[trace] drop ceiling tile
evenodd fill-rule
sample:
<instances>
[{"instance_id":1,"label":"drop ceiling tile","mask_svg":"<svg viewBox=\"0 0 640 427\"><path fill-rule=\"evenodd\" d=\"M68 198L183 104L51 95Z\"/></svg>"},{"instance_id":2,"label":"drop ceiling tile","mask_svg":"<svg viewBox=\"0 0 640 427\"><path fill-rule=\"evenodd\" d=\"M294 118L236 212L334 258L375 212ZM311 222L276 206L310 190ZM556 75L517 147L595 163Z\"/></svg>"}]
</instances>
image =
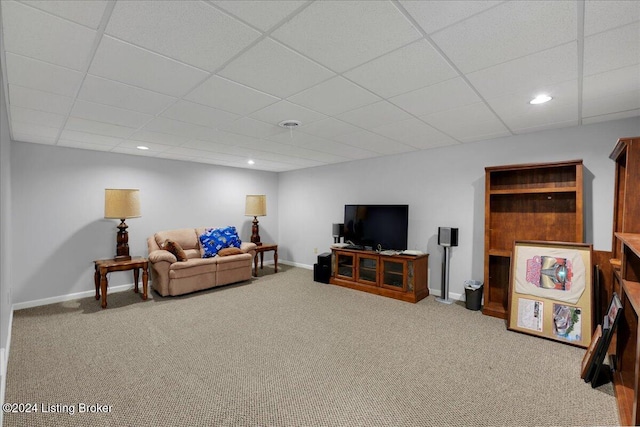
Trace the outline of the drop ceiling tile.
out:
<instances>
[{"instance_id":1,"label":"drop ceiling tile","mask_svg":"<svg viewBox=\"0 0 640 427\"><path fill-rule=\"evenodd\" d=\"M484 98L492 98L515 91L530 93L532 96L527 101L550 85L571 80L576 80L578 76L577 64L577 42L572 42L561 46L526 56L466 75L470 82Z\"/></svg>"},{"instance_id":2,"label":"drop ceiling tile","mask_svg":"<svg viewBox=\"0 0 640 427\"><path fill-rule=\"evenodd\" d=\"M132 148L128 147L118 146L109 151L116 153L132 155L144 157L154 157L159 153L149 150L139 150L134 147Z\"/></svg>"},{"instance_id":3,"label":"drop ceiling tile","mask_svg":"<svg viewBox=\"0 0 640 427\"><path fill-rule=\"evenodd\" d=\"M126 140L123 139L104 135L100 135L83 132L69 130L65 129L60 135L60 139L68 142L72 141L82 143L90 144L95 145L108 146L112 148L120 144Z\"/></svg>"},{"instance_id":4,"label":"drop ceiling tile","mask_svg":"<svg viewBox=\"0 0 640 427\"><path fill-rule=\"evenodd\" d=\"M519 102L515 102L510 95L488 101L511 131L517 133L530 132L536 130L549 129L578 124L578 107L577 92L575 89L577 82L570 84L566 84L562 86L574 86L567 88L560 88L557 93L564 93L548 103L539 105L531 105L525 102L521 102L520 97L516 97Z\"/></svg>"},{"instance_id":5,"label":"drop ceiling tile","mask_svg":"<svg viewBox=\"0 0 640 427\"><path fill-rule=\"evenodd\" d=\"M175 146L172 145L166 145L154 143L147 142L141 143L140 141L130 140L123 140L116 148L123 148L140 151L142 155L152 155L154 156L158 153L166 151ZM143 146L148 148L148 150L141 150L136 147Z\"/></svg>"},{"instance_id":6,"label":"drop ceiling tile","mask_svg":"<svg viewBox=\"0 0 640 427\"><path fill-rule=\"evenodd\" d=\"M519 134L529 133L534 132L538 132L544 130L556 129L568 127L574 127L579 125L579 120L567 120L569 121L552 122L543 122L542 124L530 126L523 124L522 126L514 124L509 125L514 129L514 133Z\"/></svg>"},{"instance_id":7,"label":"drop ceiling tile","mask_svg":"<svg viewBox=\"0 0 640 427\"><path fill-rule=\"evenodd\" d=\"M65 115L69 112L73 104L73 98L67 97L38 90L27 88L20 86L9 85L9 105L15 106L53 113Z\"/></svg>"},{"instance_id":8,"label":"drop ceiling tile","mask_svg":"<svg viewBox=\"0 0 640 427\"><path fill-rule=\"evenodd\" d=\"M462 78L456 78L391 98L390 101L406 111L414 115L419 116L425 115L440 111L444 111L470 104L480 101L480 99L466 83Z\"/></svg>"},{"instance_id":9,"label":"drop ceiling tile","mask_svg":"<svg viewBox=\"0 0 640 427\"><path fill-rule=\"evenodd\" d=\"M623 112L638 109L640 108L640 90L634 90L621 93L604 96L597 98L584 99L582 113L584 117L603 116L601 115Z\"/></svg>"},{"instance_id":10,"label":"drop ceiling tile","mask_svg":"<svg viewBox=\"0 0 640 427\"><path fill-rule=\"evenodd\" d=\"M214 75L187 95L185 99L201 104L242 115L246 115L272 104L280 99L267 94L218 76Z\"/></svg>"},{"instance_id":11,"label":"drop ceiling tile","mask_svg":"<svg viewBox=\"0 0 640 427\"><path fill-rule=\"evenodd\" d=\"M66 119L66 115L47 112L14 106L10 106L11 119L12 123L20 122L36 124L53 128L60 129L63 125Z\"/></svg>"},{"instance_id":12,"label":"drop ceiling tile","mask_svg":"<svg viewBox=\"0 0 640 427\"><path fill-rule=\"evenodd\" d=\"M207 76L206 72L172 60L104 35L88 73L164 94L181 97Z\"/></svg>"},{"instance_id":13,"label":"drop ceiling tile","mask_svg":"<svg viewBox=\"0 0 640 427\"><path fill-rule=\"evenodd\" d=\"M318 85L290 97L290 101L304 106L316 111L333 116L380 100L379 97L363 89L343 78L338 76Z\"/></svg>"},{"instance_id":14,"label":"drop ceiling tile","mask_svg":"<svg viewBox=\"0 0 640 427\"><path fill-rule=\"evenodd\" d=\"M194 138L200 138L212 132L214 129L198 125L184 122L163 117L157 117L142 127L141 131L146 131L164 133L184 137L189 139Z\"/></svg>"},{"instance_id":15,"label":"drop ceiling tile","mask_svg":"<svg viewBox=\"0 0 640 427\"><path fill-rule=\"evenodd\" d=\"M457 141L419 120L415 118L411 118L400 122L396 122L374 128L373 131L387 137L419 149L428 149L457 143Z\"/></svg>"},{"instance_id":16,"label":"drop ceiling tile","mask_svg":"<svg viewBox=\"0 0 640 427\"><path fill-rule=\"evenodd\" d=\"M497 137L510 135L509 131L488 107L482 102L446 111L419 117L423 120L435 128L463 142L467 142Z\"/></svg>"},{"instance_id":17,"label":"drop ceiling tile","mask_svg":"<svg viewBox=\"0 0 640 427\"><path fill-rule=\"evenodd\" d=\"M636 109L638 110L634 110L618 113L609 114L605 115L586 118L583 118L582 122L584 125L589 124L616 120L633 117L640 117L640 109Z\"/></svg>"},{"instance_id":18,"label":"drop ceiling tile","mask_svg":"<svg viewBox=\"0 0 640 427\"><path fill-rule=\"evenodd\" d=\"M333 138L335 140L356 147L382 154L395 154L415 151L415 148L409 145L396 141L375 133L364 130L357 132L339 135Z\"/></svg>"},{"instance_id":19,"label":"drop ceiling tile","mask_svg":"<svg viewBox=\"0 0 640 427\"><path fill-rule=\"evenodd\" d=\"M240 117L239 115L187 101L181 100L174 104L162 114L162 116L177 120L212 128L229 123Z\"/></svg>"},{"instance_id":20,"label":"drop ceiling tile","mask_svg":"<svg viewBox=\"0 0 640 427\"><path fill-rule=\"evenodd\" d=\"M608 96L614 94L619 94L630 91L640 90L640 63L636 65L585 77L583 81L583 99L590 99Z\"/></svg>"},{"instance_id":21,"label":"drop ceiling tile","mask_svg":"<svg viewBox=\"0 0 640 427\"><path fill-rule=\"evenodd\" d=\"M295 142L282 143L266 140L262 140L260 146L263 150L284 155L300 157L306 159L327 163L335 163L349 160L347 157L318 151L309 149L297 144Z\"/></svg>"},{"instance_id":22,"label":"drop ceiling tile","mask_svg":"<svg viewBox=\"0 0 640 427\"><path fill-rule=\"evenodd\" d=\"M553 85L545 86L540 89L554 98L549 102L544 104L534 105L529 104L529 101L532 97L532 93L526 89L492 98L487 99L487 102L500 118L511 128L510 124L513 118L520 117L525 118L530 116L535 123L542 123L546 121L557 122L561 122L577 120L578 102L578 80L574 80ZM561 114L560 119L556 121L553 117L554 114ZM567 112L572 111L570 115Z\"/></svg>"},{"instance_id":23,"label":"drop ceiling tile","mask_svg":"<svg viewBox=\"0 0 640 427\"><path fill-rule=\"evenodd\" d=\"M360 131L361 129L337 119L330 117L319 121L308 124L303 123L300 127L299 131L323 138L332 138L339 135Z\"/></svg>"},{"instance_id":24,"label":"drop ceiling tile","mask_svg":"<svg viewBox=\"0 0 640 427\"><path fill-rule=\"evenodd\" d=\"M29 142L45 144L54 144L60 129L56 127L51 127L31 122L13 121L12 119L12 140L17 141Z\"/></svg>"},{"instance_id":25,"label":"drop ceiling tile","mask_svg":"<svg viewBox=\"0 0 640 427\"><path fill-rule=\"evenodd\" d=\"M208 133L198 138L196 138L205 141L223 144L230 146L247 146L260 140L258 138L217 130L212 130Z\"/></svg>"},{"instance_id":26,"label":"drop ceiling tile","mask_svg":"<svg viewBox=\"0 0 640 427\"><path fill-rule=\"evenodd\" d=\"M88 143L73 140L63 139L62 136L56 145L63 147L82 149L97 151L103 151L108 152L112 150L113 146L109 145Z\"/></svg>"},{"instance_id":27,"label":"drop ceiling tile","mask_svg":"<svg viewBox=\"0 0 640 427\"><path fill-rule=\"evenodd\" d=\"M272 36L335 71L342 72L347 70L420 38L420 34L391 2L349 1L340 2L332 1L320 1L312 4L272 33Z\"/></svg>"},{"instance_id":28,"label":"drop ceiling tile","mask_svg":"<svg viewBox=\"0 0 640 427\"><path fill-rule=\"evenodd\" d=\"M294 132L292 137L288 134L279 134L268 139L285 144L289 144L311 150L322 152L350 159L361 159L379 156L379 153L369 150L367 150L342 143L298 132Z\"/></svg>"},{"instance_id":29,"label":"drop ceiling tile","mask_svg":"<svg viewBox=\"0 0 640 427\"><path fill-rule=\"evenodd\" d=\"M576 2L562 1L513 1L504 3L443 30L432 35L434 41L462 72L466 73L475 71L572 41L576 38L577 15Z\"/></svg>"},{"instance_id":30,"label":"drop ceiling tile","mask_svg":"<svg viewBox=\"0 0 640 427\"><path fill-rule=\"evenodd\" d=\"M258 111L249 116L253 118L271 124L277 124L285 120L297 120L304 124L314 122L326 118L325 115L287 101L283 100Z\"/></svg>"},{"instance_id":31,"label":"drop ceiling tile","mask_svg":"<svg viewBox=\"0 0 640 427\"><path fill-rule=\"evenodd\" d=\"M256 1L217 0L213 3L246 22L264 31L268 30L306 3L309 3L305 0L267 1L260 0Z\"/></svg>"},{"instance_id":32,"label":"drop ceiling tile","mask_svg":"<svg viewBox=\"0 0 640 427\"><path fill-rule=\"evenodd\" d=\"M411 118L409 114L387 101L379 101L336 116L336 118L366 129L371 128L385 124L405 120Z\"/></svg>"},{"instance_id":33,"label":"drop ceiling tile","mask_svg":"<svg viewBox=\"0 0 640 427\"><path fill-rule=\"evenodd\" d=\"M276 125L266 123L246 117L244 117L229 124L219 127L220 130L256 138L265 138L280 133L287 132L287 130Z\"/></svg>"},{"instance_id":34,"label":"drop ceiling tile","mask_svg":"<svg viewBox=\"0 0 640 427\"><path fill-rule=\"evenodd\" d=\"M76 70L85 70L97 32L81 25L70 22L17 2L5 2L2 5L4 45L7 52L15 53Z\"/></svg>"},{"instance_id":35,"label":"drop ceiling tile","mask_svg":"<svg viewBox=\"0 0 640 427\"><path fill-rule=\"evenodd\" d=\"M218 74L231 80L281 98L285 98L331 77L334 73L270 39L265 39L250 49L238 58L233 61L222 70Z\"/></svg>"},{"instance_id":36,"label":"drop ceiling tile","mask_svg":"<svg viewBox=\"0 0 640 427\"><path fill-rule=\"evenodd\" d=\"M6 52L7 76L7 82L17 86L21 86L65 96L74 96L78 88L82 81L83 74L73 70L22 56L13 54Z\"/></svg>"},{"instance_id":37,"label":"drop ceiling tile","mask_svg":"<svg viewBox=\"0 0 640 427\"><path fill-rule=\"evenodd\" d=\"M384 98L394 96L456 77L457 73L435 49L425 40L420 40L409 45L368 62L344 74L344 76L377 94Z\"/></svg>"},{"instance_id":38,"label":"drop ceiling tile","mask_svg":"<svg viewBox=\"0 0 640 427\"><path fill-rule=\"evenodd\" d=\"M613 0L585 0L584 33L586 37L597 33L615 28L636 21L640 21L640 3L636 0L627 0L623 1Z\"/></svg>"},{"instance_id":39,"label":"drop ceiling tile","mask_svg":"<svg viewBox=\"0 0 640 427\"><path fill-rule=\"evenodd\" d=\"M173 1L140 1L131 1L117 2L105 33L134 44L177 60L212 72L258 38L260 33L226 14L203 2Z\"/></svg>"},{"instance_id":40,"label":"drop ceiling tile","mask_svg":"<svg viewBox=\"0 0 640 427\"><path fill-rule=\"evenodd\" d=\"M584 46L584 75L588 76L633 65L640 63L640 22L637 22L612 30L594 35L589 37L585 37Z\"/></svg>"},{"instance_id":41,"label":"drop ceiling tile","mask_svg":"<svg viewBox=\"0 0 640 427\"><path fill-rule=\"evenodd\" d=\"M126 138L136 130L136 129L122 126L73 117L69 117L65 126L65 130L69 130L90 133L121 138Z\"/></svg>"},{"instance_id":42,"label":"drop ceiling tile","mask_svg":"<svg viewBox=\"0 0 640 427\"><path fill-rule=\"evenodd\" d=\"M144 113L154 115L159 113L175 102L177 98L172 97L133 86L91 75L87 75L84 81L81 89L78 95L78 99Z\"/></svg>"},{"instance_id":43,"label":"drop ceiling tile","mask_svg":"<svg viewBox=\"0 0 640 427\"><path fill-rule=\"evenodd\" d=\"M165 133L155 132L150 131L146 130L139 130L130 136L129 139L140 142L160 144L163 145L180 146L184 144L190 140L190 138L185 136L173 135Z\"/></svg>"},{"instance_id":44,"label":"drop ceiling tile","mask_svg":"<svg viewBox=\"0 0 640 427\"><path fill-rule=\"evenodd\" d=\"M133 128L137 128L142 126L153 118L154 116L123 109L81 100L76 100L70 115L73 117L123 126Z\"/></svg>"},{"instance_id":45,"label":"drop ceiling tile","mask_svg":"<svg viewBox=\"0 0 640 427\"><path fill-rule=\"evenodd\" d=\"M107 4L106 0L79 1L75 0L49 0L45 1L39 0L21 0L21 2L28 5L45 11L60 17L92 28L97 29L100 23Z\"/></svg>"},{"instance_id":46,"label":"drop ceiling tile","mask_svg":"<svg viewBox=\"0 0 640 427\"><path fill-rule=\"evenodd\" d=\"M188 148L207 151L224 153L227 154L231 154L239 156L247 156L250 151L248 148L229 145L222 143L209 141L205 141L196 139L192 139L183 145L183 147Z\"/></svg>"},{"instance_id":47,"label":"drop ceiling tile","mask_svg":"<svg viewBox=\"0 0 640 427\"><path fill-rule=\"evenodd\" d=\"M501 1L493 1L459 0L455 1L447 0L431 1L417 0L401 0L400 3L418 23L427 34L432 33L445 27L463 20L503 2Z\"/></svg>"}]
</instances>

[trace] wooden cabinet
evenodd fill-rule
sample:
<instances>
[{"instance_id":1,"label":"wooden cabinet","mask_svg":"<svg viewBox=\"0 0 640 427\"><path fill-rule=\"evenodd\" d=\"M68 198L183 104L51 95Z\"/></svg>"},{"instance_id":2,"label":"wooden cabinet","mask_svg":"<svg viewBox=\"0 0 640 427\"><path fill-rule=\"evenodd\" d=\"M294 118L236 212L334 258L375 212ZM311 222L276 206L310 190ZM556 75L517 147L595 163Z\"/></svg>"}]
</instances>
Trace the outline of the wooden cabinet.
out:
<instances>
[{"instance_id":1,"label":"wooden cabinet","mask_svg":"<svg viewBox=\"0 0 640 427\"><path fill-rule=\"evenodd\" d=\"M620 279L621 291L619 295L622 303L622 315L618 324L617 331L614 382L615 392L622 425L640 425L639 397L640 391L640 338L638 326L638 321L640 310L640 234L622 233L616 233L616 237L621 245L620 253L621 257Z\"/></svg>"},{"instance_id":2,"label":"wooden cabinet","mask_svg":"<svg viewBox=\"0 0 640 427\"><path fill-rule=\"evenodd\" d=\"M374 251L364 251L345 249L332 249L332 272L330 282L332 284L346 287L414 303L429 295L427 270L428 266L428 254L418 256L398 255L382 255Z\"/></svg>"},{"instance_id":3,"label":"wooden cabinet","mask_svg":"<svg viewBox=\"0 0 640 427\"><path fill-rule=\"evenodd\" d=\"M572 242L583 242L584 235L583 212L583 170L582 159L564 162L487 167L485 179L485 248L484 271L484 314L502 318L507 317L508 294L511 263L511 254L515 240L534 240Z\"/></svg>"},{"instance_id":4,"label":"wooden cabinet","mask_svg":"<svg viewBox=\"0 0 640 427\"><path fill-rule=\"evenodd\" d=\"M615 163L615 175L612 254L611 264L613 268L613 287L612 292L620 293L621 281L620 282L621 243L616 236L616 233L640 233L640 137L619 139L610 157Z\"/></svg>"}]
</instances>

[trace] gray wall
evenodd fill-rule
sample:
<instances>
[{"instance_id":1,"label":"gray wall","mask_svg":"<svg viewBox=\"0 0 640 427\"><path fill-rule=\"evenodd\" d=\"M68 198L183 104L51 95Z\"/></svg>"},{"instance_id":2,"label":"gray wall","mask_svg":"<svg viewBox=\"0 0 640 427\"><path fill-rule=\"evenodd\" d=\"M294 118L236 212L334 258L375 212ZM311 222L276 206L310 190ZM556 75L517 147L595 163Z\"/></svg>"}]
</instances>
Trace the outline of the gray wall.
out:
<instances>
[{"instance_id":1,"label":"gray wall","mask_svg":"<svg viewBox=\"0 0 640 427\"><path fill-rule=\"evenodd\" d=\"M409 247L430 253L429 287L439 295L443 249L437 245L437 226L456 227L460 229L460 246L451 250L450 297L464 295L463 284L466 279L483 280L484 210L484 167L489 166L583 159L585 168L585 207L586 241L594 244L594 249L607 251L611 249L614 172L613 163L608 156L619 137L640 135L640 118L546 131L383 158L378 158L279 174L279 210L281 257L299 265L311 265L316 261L315 248L320 252L327 251L332 243L331 223L342 222L344 204L409 204Z\"/></svg>"},{"instance_id":2,"label":"gray wall","mask_svg":"<svg viewBox=\"0 0 640 427\"><path fill-rule=\"evenodd\" d=\"M11 170L10 157L11 145L6 107L5 102L4 85L0 75L0 347L2 355L0 365L6 364L6 351L8 342L11 312L11 262L12 258L11 243ZM2 374L0 391L2 395L0 401L4 403L4 386L5 376ZM3 372L6 366L0 366ZM2 421L2 414L0 414L0 424Z\"/></svg>"},{"instance_id":3,"label":"gray wall","mask_svg":"<svg viewBox=\"0 0 640 427\"><path fill-rule=\"evenodd\" d=\"M11 148L12 200L12 222L14 233L11 248L13 254L12 275L14 305L93 290L93 260L115 256L117 220L104 219L104 188L140 188L142 217L127 220L131 255L147 255L146 238L161 230L188 227L236 225L243 240L249 240L252 217L244 217L245 194L267 194L268 216L260 218L262 241L276 241L278 234L278 193L276 173L125 155L27 143L13 142ZM109 286L130 284L134 281L128 272L110 274Z\"/></svg>"}]
</instances>

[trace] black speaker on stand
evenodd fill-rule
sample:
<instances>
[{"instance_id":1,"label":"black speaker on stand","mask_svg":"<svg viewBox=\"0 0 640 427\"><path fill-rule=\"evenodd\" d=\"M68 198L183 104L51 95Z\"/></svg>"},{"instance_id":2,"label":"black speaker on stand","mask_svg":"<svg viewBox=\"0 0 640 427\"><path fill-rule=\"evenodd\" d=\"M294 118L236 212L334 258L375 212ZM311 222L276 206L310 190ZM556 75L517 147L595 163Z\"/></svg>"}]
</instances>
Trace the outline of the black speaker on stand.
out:
<instances>
[{"instance_id":1,"label":"black speaker on stand","mask_svg":"<svg viewBox=\"0 0 640 427\"><path fill-rule=\"evenodd\" d=\"M443 246L444 248L444 259L442 271L442 285L440 298L436 298L437 301L447 304L451 304L453 301L449 299L449 283L450 261L450 248L453 247L458 246L458 228L442 227L438 227L438 245Z\"/></svg>"}]
</instances>

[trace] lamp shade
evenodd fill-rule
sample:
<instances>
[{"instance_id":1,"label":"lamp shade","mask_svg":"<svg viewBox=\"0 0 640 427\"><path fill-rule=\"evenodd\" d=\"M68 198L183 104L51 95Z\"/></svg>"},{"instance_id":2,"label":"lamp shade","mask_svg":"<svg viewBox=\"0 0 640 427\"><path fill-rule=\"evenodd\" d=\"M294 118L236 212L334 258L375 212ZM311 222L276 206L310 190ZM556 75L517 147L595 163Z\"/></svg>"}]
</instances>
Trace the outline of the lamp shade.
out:
<instances>
[{"instance_id":1,"label":"lamp shade","mask_svg":"<svg viewBox=\"0 0 640 427\"><path fill-rule=\"evenodd\" d=\"M266 195L247 195L246 197L245 216L267 216L266 203Z\"/></svg>"},{"instance_id":2,"label":"lamp shade","mask_svg":"<svg viewBox=\"0 0 640 427\"><path fill-rule=\"evenodd\" d=\"M140 208L139 189L105 189L105 212L104 217L108 219L123 219L141 217Z\"/></svg>"}]
</instances>

